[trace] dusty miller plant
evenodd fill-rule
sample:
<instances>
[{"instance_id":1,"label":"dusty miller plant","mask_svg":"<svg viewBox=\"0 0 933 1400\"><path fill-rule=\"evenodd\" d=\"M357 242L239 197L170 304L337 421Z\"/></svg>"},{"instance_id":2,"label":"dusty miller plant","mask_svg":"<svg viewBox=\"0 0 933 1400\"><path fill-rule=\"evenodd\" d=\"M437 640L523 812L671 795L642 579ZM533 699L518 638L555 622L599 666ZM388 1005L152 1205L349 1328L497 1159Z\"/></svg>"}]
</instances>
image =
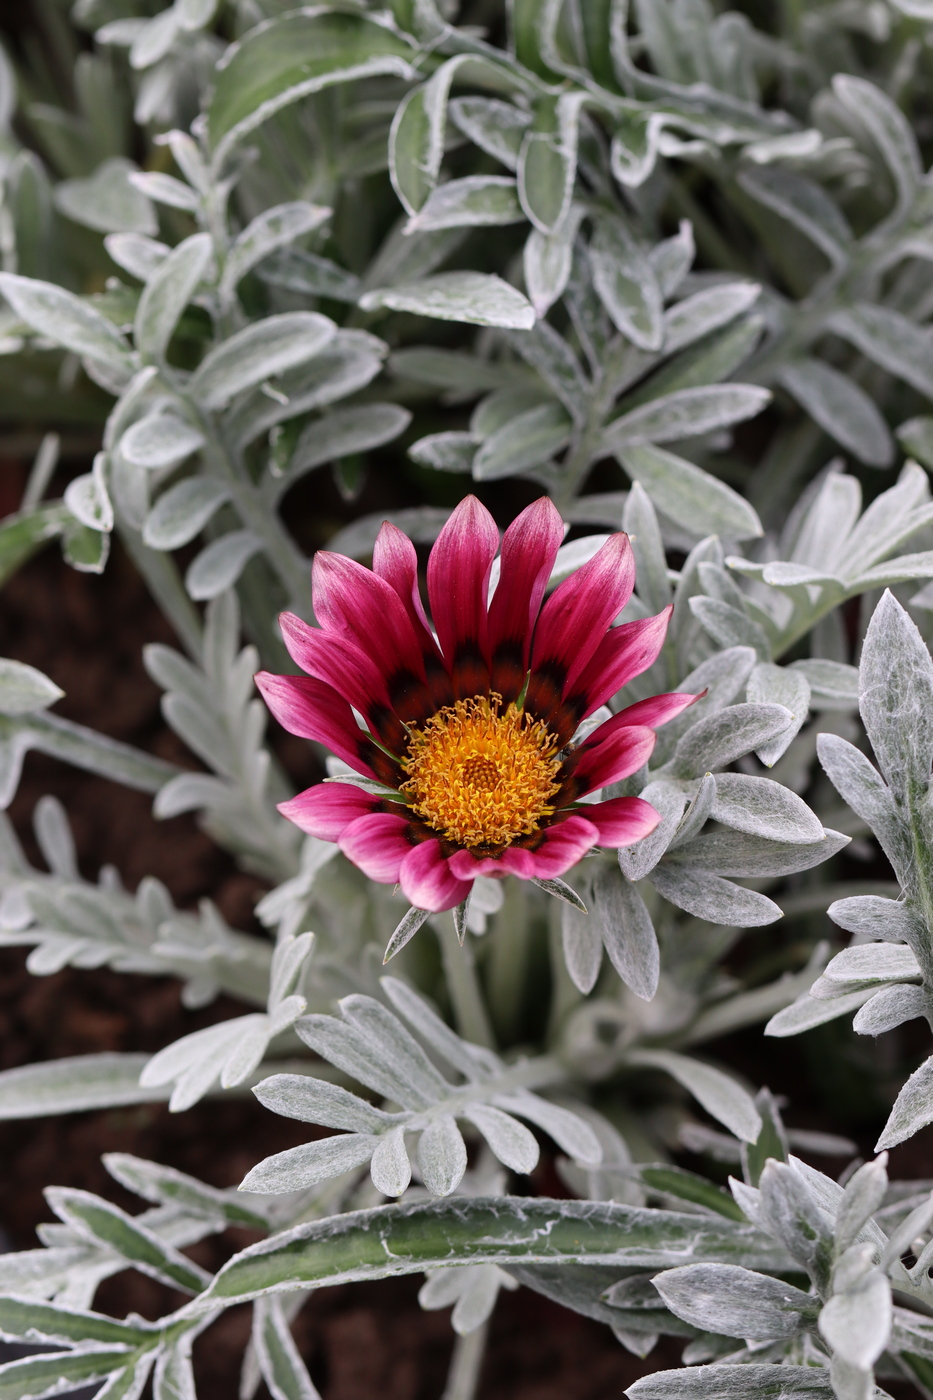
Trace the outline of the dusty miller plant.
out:
<instances>
[{"instance_id":1,"label":"dusty miller plant","mask_svg":"<svg viewBox=\"0 0 933 1400\"><path fill-rule=\"evenodd\" d=\"M39 1397L94 1380L102 1397L194 1397L191 1343L228 1306L254 1303L240 1394L307 1400L317 1394L289 1327L316 1287L423 1272L422 1307L452 1309L455 1347L446 1400L475 1395L488 1322L500 1290L526 1286L606 1324L639 1357L664 1333L684 1339L683 1368L650 1374L628 1392L642 1400L782 1394L868 1400L888 1378L908 1378L933 1395L932 1183L888 1183L885 1151L933 1120L933 1058L902 1085L873 1160L830 1180L791 1151L851 1151L845 1140L785 1129L775 1097L704 1057L704 1045L742 1026L785 1037L854 1011L856 1032L875 1037L914 1017L933 1025L933 668L926 640L933 630L932 189L921 147L933 30L929 0L809 3L753 19L701 0L562 0L353 2L296 10L278 0L83 1L48 10L67 87L33 43L0 63L0 410L99 446L91 469L48 500L60 439L43 439L19 511L0 524L0 578L54 538L74 568L101 572L117 535L178 637L144 651L166 720L192 754L183 770L56 716L57 684L19 661L0 661L0 800L8 807L30 748L151 793L156 818L188 812L269 889L256 909L267 937L229 928L212 904L182 911L155 878L128 892L113 869L83 880L63 807L48 797L34 811L44 869L30 866L8 821L0 823L0 942L27 947L35 976L69 965L179 977L188 1008L231 993L245 1010L146 1056L116 1053L53 1061L0 1074L0 1115L15 1118L155 1100L189 1112L204 1095L253 1092L266 1109L332 1131L254 1165L240 1189L218 1190L159 1164L110 1153L107 1170L146 1204L136 1216L84 1191L50 1186L40 1248L0 1257L0 1334L60 1349L0 1365L0 1396ZM253 672L290 668L275 619L283 607L313 621L310 566L289 529L288 491L310 473L329 470L349 503L369 472L392 481L408 453L427 503L389 514L420 545L431 544L468 484L510 478L551 497L573 535L559 552L550 584L569 578L620 528L636 551L636 589L620 623L674 608L662 653L612 707L680 689L703 697L662 730L649 764L621 785L661 814L655 831L633 847L584 859L560 887L480 879L462 916L428 916L385 973L382 955L412 929L405 900L276 812L294 788L272 751ZM786 912L799 920L811 957L752 987L724 965L744 930L770 926ZM93 1311L100 1280L130 1266L191 1298L154 1323ZM841 876L832 860L852 839L876 841L894 876L886 895ZM204 1236L244 1223L266 1235L210 1277L183 1250ZM356 516L327 547L368 561L383 516ZM733 1165L730 1191L669 1161L682 1144ZM541 1151L555 1152L570 1200L524 1195ZM532 1022L525 992L533 958L548 962L548 1004Z\"/></svg>"}]
</instances>

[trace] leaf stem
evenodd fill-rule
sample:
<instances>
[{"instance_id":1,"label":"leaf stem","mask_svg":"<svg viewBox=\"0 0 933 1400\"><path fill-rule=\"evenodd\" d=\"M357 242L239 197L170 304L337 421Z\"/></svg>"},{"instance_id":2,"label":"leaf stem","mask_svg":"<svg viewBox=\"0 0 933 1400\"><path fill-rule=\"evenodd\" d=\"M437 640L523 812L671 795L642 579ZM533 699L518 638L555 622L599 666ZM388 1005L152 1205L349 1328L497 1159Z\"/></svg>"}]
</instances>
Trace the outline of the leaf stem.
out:
<instances>
[{"instance_id":1,"label":"leaf stem","mask_svg":"<svg viewBox=\"0 0 933 1400\"><path fill-rule=\"evenodd\" d=\"M487 1321L466 1335L457 1337L454 1347L446 1384L441 1400L474 1400L477 1390L488 1338L489 1325Z\"/></svg>"}]
</instances>

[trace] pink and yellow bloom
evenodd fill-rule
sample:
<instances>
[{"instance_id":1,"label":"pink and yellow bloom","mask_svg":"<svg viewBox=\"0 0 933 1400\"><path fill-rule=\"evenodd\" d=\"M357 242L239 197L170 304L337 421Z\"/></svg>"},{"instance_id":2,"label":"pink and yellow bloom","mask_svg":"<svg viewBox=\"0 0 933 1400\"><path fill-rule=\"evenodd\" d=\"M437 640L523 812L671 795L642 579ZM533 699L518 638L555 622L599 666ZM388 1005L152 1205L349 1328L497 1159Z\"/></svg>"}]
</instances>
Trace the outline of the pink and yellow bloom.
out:
<instances>
[{"instance_id":1,"label":"pink and yellow bloom","mask_svg":"<svg viewBox=\"0 0 933 1400\"><path fill-rule=\"evenodd\" d=\"M572 740L581 722L653 663L663 643L670 612L612 627L634 589L634 557L626 534L613 534L594 557L543 599L563 533L561 517L546 497L526 509L504 533L499 582L488 600L490 574L501 541L493 519L477 498L467 497L454 512L431 550L426 576L433 632L418 590L416 548L396 526L384 524L376 541L372 571L340 554L320 551L312 565L316 628L285 612L280 623L289 654L306 675L259 674L256 681L272 713L288 731L321 743L381 791L371 792L348 781L320 783L278 808L307 834L334 842L370 879L399 885L413 906L437 912L462 904L479 875L557 879L594 847L627 847L653 831L660 817L639 797L622 797L579 805L584 796L636 773L653 751L656 726L674 717L697 697L682 692L657 696L623 708L577 745Z\"/></svg>"}]
</instances>

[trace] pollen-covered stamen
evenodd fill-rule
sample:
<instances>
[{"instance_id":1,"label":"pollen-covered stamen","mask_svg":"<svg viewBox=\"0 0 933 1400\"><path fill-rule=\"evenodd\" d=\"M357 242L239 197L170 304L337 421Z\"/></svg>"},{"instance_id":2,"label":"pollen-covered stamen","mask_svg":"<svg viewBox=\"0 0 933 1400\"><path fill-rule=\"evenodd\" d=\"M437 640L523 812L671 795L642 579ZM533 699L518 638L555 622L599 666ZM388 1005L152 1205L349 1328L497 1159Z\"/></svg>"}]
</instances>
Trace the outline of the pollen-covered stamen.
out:
<instances>
[{"instance_id":1,"label":"pollen-covered stamen","mask_svg":"<svg viewBox=\"0 0 933 1400\"><path fill-rule=\"evenodd\" d=\"M560 790L556 777L561 765L556 738L546 726L512 704L504 708L502 696L495 693L459 701L436 712L419 731L413 731L402 767L408 776L401 788L416 814L445 836L468 848L498 848L535 831L542 819L555 811L549 800Z\"/></svg>"}]
</instances>

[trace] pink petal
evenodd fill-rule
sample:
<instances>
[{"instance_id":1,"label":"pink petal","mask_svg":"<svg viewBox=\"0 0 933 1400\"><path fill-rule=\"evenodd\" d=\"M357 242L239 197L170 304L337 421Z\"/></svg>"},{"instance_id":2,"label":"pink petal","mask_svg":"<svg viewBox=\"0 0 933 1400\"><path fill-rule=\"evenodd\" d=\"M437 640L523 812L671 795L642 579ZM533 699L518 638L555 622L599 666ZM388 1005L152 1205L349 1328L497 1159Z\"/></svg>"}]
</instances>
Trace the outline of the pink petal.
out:
<instances>
[{"instance_id":1,"label":"pink petal","mask_svg":"<svg viewBox=\"0 0 933 1400\"><path fill-rule=\"evenodd\" d=\"M660 817L653 807L641 798L623 797L587 805L585 809L587 819L599 829L599 845L612 848L630 846L651 833L659 823Z\"/></svg>"},{"instance_id":2,"label":"pink petal","mask_svg":"<svg viewBox=\"0 0 933 1400\"><path fill-rule=\"evenodd\" d=\"M576 682L596 650L607 629L631 596L635 578L634 556L626 534L612 535L595 556L560 585L543 606L534 639L532 670L560 667L564 677L564 694L568 695L578 689Z\"/></svg>"},{"instance_id":3,"label":"pink petal","mask_svg":"<svg viewBox=\"0 0 933 1400\"><path fill-rule=\"evenodd\" d=\"M577 796L620 780L638 771L648 760L655 746L656 736L652 729L642 726L628 726L617 729L599 742L590 739L572 754L566 765L572 786ZM602 734L603 725L596 733Z\"/></svg>"},{"instance_id":4,"label":"pink petal","mask_svg":"<svg viewBox=\"0 0 933 1400\"><path fill-rule=\"evenodd\" d=\"M564 535L562 518L548 497L542 497L522 512L506 531L501 545L501 574L489 610L489 643L492 659L492 688L501 693L507 702L516 698L523 686L528 666L532 634L549 576Z\"/></svg>"},{"instance_id":5,"label":"pink petal","mask_svg":"<svg viewBox=\"0 0 933 1400\"><path fill-rule=\"evenodd\" d=\"M278 675L261 672L255 676L255 682L272 714L286 730L301 737L320 742L359 772L372 777L376 776L375 762L384 773L385 764L379 762L382 756L369 737L358 727L348 702L330 686L313 677Z\"/></svg>"},{"instance_id":6,"label":"pink petal","mask_svg":"<svg viewBox=\"0 0 933 1400\"><path fill-rule=\"evenodd\" d=\"M622 710L607 723L613 723L616 719L629 725L647 725L655 729L664 725L707 694L705 690L697 694L678 692L660 694L635 703ZM602 726L595 733L602 733Z\"/></svg>"},{"instance_id":7,"label":"pink petal","mask_svg":"<svg viewBox=\"0 0 933 1400\"><path fill-rule=\"evenodd\" d=\"M565 698L575 695L583 697L585 704L579 718L590 714L632 679L649 668L656 659L663 645L672 608L671 605L656 616L620 625L601 638L587 666L578 674L575 683L565 685Z\"/></svg>"},{"instance_id":8,"label":"pink petal","mask_svg":"<svg viewBox=\"0 0 933 1400\"><path fill-rule=\"evenodd\" d=\"M376 539L373 557L373 572L388 583L398 595L417 635L419 627L424 631L423 641L433 648L434 644L419 591L417 554L411 539L397 527L389 522L384 522Z\"/></svg>"},{"instance_id":9,"label":"pink petal","mask_svg":"<svg viewBox=\"0 0 933 1400\"><path fill-rule=\"evenodd\" d=\"M479 875L488 875L494 878L498 875L524 875L527 879L527 872L531 867L531 852L517 846L509 846L499 855L475 855L470 851L456 851L446 860L456 878L472 882Z\"/></svg>"},{"instance_id":10,"label":"pink petal","mask_svg":"<svg viewBox=\"0 0 933 1400\"><path fill-rule=\"evenodd\" d=\"M535 852L527 848L519 846L510 846L502 854L500 863L502 869L515 876L522 879L530 879L538 874L535 862Z\"/></svg>"},{"instance_id":11,"label":"pink petal","mask_svg":"<svg viewBox=\"0 0 933 1400\"><path fill-rule=\"evenodd\" d=\"M321 783L306 790L289 800L278 804L278 811L307 834L326 841L336 842L349 824L359 818L374 812L380 807L380 800L349 783Z\"/></svg>"},{"instance_id":12,"label":"pink petal","mask_svg":"<svg viewBox=\"0 0 933 1400\"><path fill-rule=\"evenodd\" d=\"M335 633L354 644L370 657L384 676L390 680L398 671L406 671L423 681L424 675L421 647L416 639L415 631L407 611L395 589L382 578L346 556L328 551L317 551L312 567L313 600L316 616L325 630Z\"/></svg>"},{"instance_id":13,"label":"pink petal","mask_svg":"<svg viewBox=\"0 0 933 1400\"><path fill-rule=\"evenodd\" d=\"M383 813L360 816L345 828L339 839L340 850L371 879L380 883L397 883L403 862L413 850L409 839L410 823L406 817Z\"/></svg>"},{"instance_id":14,"label":"pink petal","mask_svg":"<svg viewBox=\"0 0 933 1400\"><path fill-rule=\"evenodd\" d=\"M590 734L586 742L593 745L600 743L621 728L646 725L655 729L670 721L705 695L705 691L696 695L679 692L658 695L633 704L613 715Z\"/></svg>"},{"instance_id":15,"label":"pink petal","mask_svg":"<svg viewBox=\"0 0 933 1400\"><path fill-rule=\"evenodd\" d=\"M455 670L454 689L458 698L481 693L488 684L487 592L490 572L499 542L498 530L491 515L474 496L468 496L455 509L431 550L427 572L428 591L432 615L443 655L449 668Z\"/></svg>"},{"instance_id":16,"label":"pink petal","mask_svg":"<svg viewBox=\"0 0 933 1400\"><path fill-rule=\"evenodd\" d=\"M397 593L407 613L421 651L427 682L423 691L416 686L410 687L406 694L394 694L395 707L406 721L420 724L438 709L453 702L454 696L440 653L427 619L419 591L417 555L411 540L395 526L386 521L381 528L375 544L373 562L374 573L385 580Z\"/></svg>"},{"instance_id":17,"label":"pink petal","mask_svg":"<svg viewBox=\"0 0 933 1400\"><path fill-rule=\"evenodd\" d=\"M366 717L384 744L401 752L407 743L407 735L401 721L392 712L392 705L384 676L365 653L354 643L342 637L308 625L294 614L282 613L279 619L284 641L290 656L304 671L329 685Z\"/></svg>"},{"instance_id":18,"label":"pink petal","mask_svg":"<svg viewBox=\"0 0 933 1400\"><path fill-rule=\"evenodd\" d=\"M532 857L527 867L529 873L523 878L553 879L559 877L575 864L597 843L599 834L596 826L581 815L573 814L545 829L543 842L534 851L524 852ZM510 848L504 853L503 860L513 851L517 856L521 848Z\"/></svg>"},{"instance_id":19,"label":"pink petal","mask_svg":"<svg viewBox=\"0 0 933 1400\"><path fill-rule=\"evenodd\" d=\"M470 892L471 885L452 874L448 860L442 854L439 840L430 839L409 850L402 863L399 877L404 894L415 907L438 912L452 908L463 901Z\"/></svg>"}]
</instances>

